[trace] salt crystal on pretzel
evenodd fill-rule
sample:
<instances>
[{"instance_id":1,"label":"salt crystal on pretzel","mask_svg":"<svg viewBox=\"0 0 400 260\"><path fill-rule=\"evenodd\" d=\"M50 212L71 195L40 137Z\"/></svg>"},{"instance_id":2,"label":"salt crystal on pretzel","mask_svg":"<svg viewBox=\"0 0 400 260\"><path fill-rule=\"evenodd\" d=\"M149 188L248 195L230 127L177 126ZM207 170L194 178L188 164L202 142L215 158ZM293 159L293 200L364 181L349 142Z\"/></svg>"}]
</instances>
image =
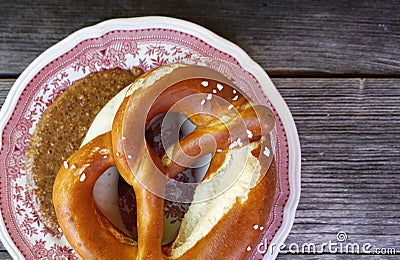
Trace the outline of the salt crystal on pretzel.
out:
<instances>
[{"instance_id":1,"label":"salt crystal on pretzel","mask_svg":"<svg viewBox=\"0 0 400 260\"><path fill-rule=\"evenodd\" d=\"M77 252L85 258L112 256L159 259L164 258L241 258L252 254L244 245L255 249L261 234L252 227L253 223L267 223L274 198L276 177L274 162L272 157L268 158L261 156L261 151L270 146L269 133L273 126L274 122L271 110L255 104L233 87L231 82L215 71L202 67L183 65L169 65L154 70L146 74L131 85L115 116L112 131L96 138L74 156L68 160L68 164L86 165L84 171L87 177L83 183L75 182L66 186L67 169L61 167L54 193L65 195L54 197L57 213L61 220L64 233ZM80 198L79 202L89 206L92 211L84 215L76 207L77 199L64 199L78 186L93 182L98 174L93 172L105 168L102 161L109 165L115 163L120 173L128 183L132 185L136 194L138 213L138 240L133 242L119 231L103 217L97 217L98 211L92 204L93 198ZM164 198L168 198L169 191L166 184L175 176L198 159L209 153L214 154L203 182L194 186L195 196L184 219L178 236L172 244L162 247L161 242L163 227ZM158 115L170 111L183 113L197 127L193 132L166 149L166 153L159 158L146 142L144 132L151 120ZM205 81L219 89L218 95L202 106L200 101L208 97L214 89L203 87ZM104 149L109 149L111 144L114 156L107 158L94 155ZM99 245L115 236L111 246L102 249ZM96 233L95 243L88 236L92 231ZM228 109L234 92L234 109ZM88 154L87 150L92 149L95 143L99 149ZM228 148L233 142L239 144L233 149ZM253 134L249 138L249 130ZM86 186L89 190L94 187ZM86 160L91 162L88 166Z\"/></svg>"}]
</instances>

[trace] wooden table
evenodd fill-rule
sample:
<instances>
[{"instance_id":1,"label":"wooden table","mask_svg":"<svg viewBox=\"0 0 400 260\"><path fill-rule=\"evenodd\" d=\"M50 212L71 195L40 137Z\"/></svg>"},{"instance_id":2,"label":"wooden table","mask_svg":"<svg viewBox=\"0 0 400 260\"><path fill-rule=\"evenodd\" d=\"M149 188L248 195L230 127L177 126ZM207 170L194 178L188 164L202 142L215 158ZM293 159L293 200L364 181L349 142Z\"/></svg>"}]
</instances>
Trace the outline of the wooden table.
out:
<instances>
[{"instance_id":1,"label":"wooden table","mask_svg":"<svg viewBox=\"0 0 400 260\"><path fill-rule=\"evenodd\" d=\"M76 30L111 18L162 15L185 19L203 26L240 46L265 69L286 101L294 117L298 130L302 152L302 191L294 225L285 243L301 246L307 243L320 244L335 241L338 232L345 232L350 242L362 245L369 242L374 248L393 248L400 254L400 6L398 1L288 1L234 1L191 1L184 3L177 1L144 1L140 3L126 0L68 1L63 0L31 1L12 0L0 2L0 107L17 77L39 54ZM356 259L363 257L370 259L371 255L345 255L332 252L325 248L321 254L314 255L296 254L279 254L278 259L291 259L296 257L329 258L343 257ZM0 259L10 258L4 247L0 245ZM379 255L386 259L388 255Z\"/></svg>"}]
</instances>

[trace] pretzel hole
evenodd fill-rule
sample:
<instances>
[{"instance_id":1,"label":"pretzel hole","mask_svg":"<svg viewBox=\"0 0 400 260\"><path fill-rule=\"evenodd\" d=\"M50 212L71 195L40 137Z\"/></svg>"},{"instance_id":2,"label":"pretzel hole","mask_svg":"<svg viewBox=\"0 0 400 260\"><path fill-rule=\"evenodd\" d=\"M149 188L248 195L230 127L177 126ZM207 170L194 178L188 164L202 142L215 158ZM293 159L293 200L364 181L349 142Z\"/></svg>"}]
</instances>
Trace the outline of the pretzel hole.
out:
<instances>
[{"instance_id":1,"label":"pretzel hole","mask_svg":"<svg viewBox=\"0 0 400 260\"><path fill-rule=\"evenodd\" d=\"M117 227L122 231L137 241L137 212L135 195L132 187L121 177L119 177L116 167L112 167L103 174L96 184L94 190L94 194L97 206L108 219ZM146 130L146 140L158 155L163 154L166 147L175 143L180 139L194 131L196 127L181 113L177 112L169 112L157 116L150 122ZM180 228L182 220L189 207L190 203L181 203L165 200L164 209L164 234L162 244L165 245L175 240ZM189 182L194 183L200 182L203 178L208 168L211 158L211 154L202 157L198 162L178 175L174 180L185 183ZM162 134L165 138L160 138ZM103 196L98 195L103 192Z\"/></svg>"},{"instance_id":2,"label":"pretzel hole","mask_svg":"<svg viewBox=\"0 0 400 260\"><path fill-rule=\"evenodd\" d=\"M197 127L183 114L179 112L168 112L159 115L150 121L149 125L146 129L146 140L158 155L161 156L167 149L169 147L179 142L179 140L193 132ZM212 156L211 153L198 158L193 164L187 167L189 169L184 172L190 171L190 174L188 182L184 177L178 175L174 180L185 182L198 183L202 181L209 167ZM209 137L205 136L200 138L199 142L211 143L205 140Z\"/></svg>"},{"instance_id":3,"label":"pretzel hole","mask_svg":"<svg viewBox=\"0 0 400 260\"><path fill-rule=\"evenodd\" d=\"M127 212L123 210L128 206L121 201L120 184L121 186L120 176L118 171L115 166L107 169L100 177L96 182L93 190L93 194L96 205L99 210L103 213L105 217L109 220L118 228L126 234L136 240L137 240L136 216L128 216L134 221L135 225L129 225L129 229L123 219L128 220L127 216L123 216Z\"/></svg>"}]
</instances>

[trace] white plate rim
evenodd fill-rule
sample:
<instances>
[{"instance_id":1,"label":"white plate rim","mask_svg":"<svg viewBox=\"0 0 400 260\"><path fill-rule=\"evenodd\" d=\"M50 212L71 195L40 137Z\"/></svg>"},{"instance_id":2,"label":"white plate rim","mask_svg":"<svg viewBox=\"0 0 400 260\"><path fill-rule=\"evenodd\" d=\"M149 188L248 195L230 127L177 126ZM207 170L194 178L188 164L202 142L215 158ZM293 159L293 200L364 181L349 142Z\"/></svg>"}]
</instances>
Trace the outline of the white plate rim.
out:
<instances>
[{"instance_id":1,"label":"white plate rim","mask_svg":"<svg viewBox=\"0 0 400 260\"><path fill-rule=\"evenodd\" d=\"M260 83L264 90L268 84L274 87L265 91L270 101L278 111L287 134L289 154L289 180L290 192L289 197L284 209L283 220L282 224L271 242L273 244L278 245L282 244L288 235L293 225L296 209L300 199L301 181L300 177L301 169L301 152L299 138L294 120L290 111L287 105L269 77L262 67L258 64L243 50L237 45L201 26L191 22L175 18L160 16L147 16L145 17L119 18L107 20L97 24L83 28L71 34L46 50L30 63L30 64L21 74L12 86L0 111L0 135L3 136L3 130L10 118L21 94L28 83L41 69L54 59L67 52L80 42L86 39L100 36L117 28L122 30L156 28L162 28L181 31L199 38L218 49L223 49L237 60L244 69L251 71ZM15 259L24 259L21 253L14 244L5 226L3 218L1 216L0 225L0 229L1 241L11 256ZM274 259L279 252L270 248L263 259Z\"/></svg>"}]
</instances>

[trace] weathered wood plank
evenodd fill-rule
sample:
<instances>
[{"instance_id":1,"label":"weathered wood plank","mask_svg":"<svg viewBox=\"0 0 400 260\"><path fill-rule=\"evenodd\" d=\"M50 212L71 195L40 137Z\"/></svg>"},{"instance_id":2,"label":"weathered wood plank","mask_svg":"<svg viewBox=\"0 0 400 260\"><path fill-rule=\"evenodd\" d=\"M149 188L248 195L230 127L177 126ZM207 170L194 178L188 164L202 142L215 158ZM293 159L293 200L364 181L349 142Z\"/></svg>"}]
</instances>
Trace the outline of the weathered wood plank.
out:
<instances>
[{"instance_id":1,"label":"weathered wood plank","mask_svg":"<svg viewBox=\"0 0 400 260\"><path fill-rule=\"evenodd\" d=\"M291 110L297 125L302 149L302 193L293 228L285 244L295 243L299 245L306 243L326 243L330 240L335 241L338 232L343 231L347 233L349 241L360 244L370 243L375 247L395 248L400 253L400 236L400 141L398 137L400 129L400 79L330 79L272 78ZM333 255L326 251L323 255L279 255L279 259L296 258L319 259L323 256L328 259L339 258L349 259L370 258L370 255ZM0 80L0 106L12 85L15 80ZM377 258L382 257L389 259L387 255L381 255Z\"/></svg>"},{"instance_id":2,"label":"weathered wood plank","mask_svg":"<svg viewBox=\"0 0 400 260\"><path fill-rule=\"evenodd\" d=\"M3 260L7 260L12 259L8 252L6 251L1 251L0 254L0 259Z\"/></svg>"},{"instance_id":3,"label":"weathered wood plank","mask_svg":"<svg viewBox=\"0 0 400 260\"><path fill-rule=\"evenodd\" d=\"M99 0L95 2L87 1L78 4L70 1L52 0L33 4L26 0L2 1L0 5L0 75L18 75L36 57L46 49L78 29L112 18L157 15L171 16L195 22L236 43L246 51L272 75L324 75L329 74L400 75L400 52L398 45L400 34L400 20L397 19L400 7L396 1L352 1L297 1L293 0L279 1L232 1L228 2L214 1L190 1L183 4L178 1L167 1L160 5L159 1L153 0L132 3L128 0L109 1Z\"/></svg>"},{"instance_id":4,"label":"weathered wood plank","mask_svg":"<svg viewBox=\"0 0 400 260\"><path fill-rule=\"evenodd\" d=\"M400 216L400 141L397 137L400 131L400 80L396 79L292 79L274 78L273 80L291 110L297 125L302 149L302 193L294 225L285 244L321 243L336 240L335 236L341 231L346 232L351 241L359 243L370 243L375 247L393 247L400 253ZM297 257L291 255L280 255L281 259ZM323 254L329 259L338 257L338 255Z\"/></svg>"},{"instance_id":5,"label":"weathered wood plank","mask_svg":"<svg viewBox=\"0 0 400 260\"><path fill-rule=\"evenodd\" d=\"M0 108L1 108L6 98L11 87L15 80L11 79L7 80L0 79Z\"/></svg>"},{"instance_id":6,"label":"weathered wood plank","mask_svg":"<svg viewBox=\"0 0 400 260\"><path fill-rule=\"evenodd\" d=\"M8 255L8 257L10 257L9 254L6 249L2 243L2 241L0 241L0 259L6 259L1 257L5 256L4 257Z\"/></svg>"}]
</instances>

